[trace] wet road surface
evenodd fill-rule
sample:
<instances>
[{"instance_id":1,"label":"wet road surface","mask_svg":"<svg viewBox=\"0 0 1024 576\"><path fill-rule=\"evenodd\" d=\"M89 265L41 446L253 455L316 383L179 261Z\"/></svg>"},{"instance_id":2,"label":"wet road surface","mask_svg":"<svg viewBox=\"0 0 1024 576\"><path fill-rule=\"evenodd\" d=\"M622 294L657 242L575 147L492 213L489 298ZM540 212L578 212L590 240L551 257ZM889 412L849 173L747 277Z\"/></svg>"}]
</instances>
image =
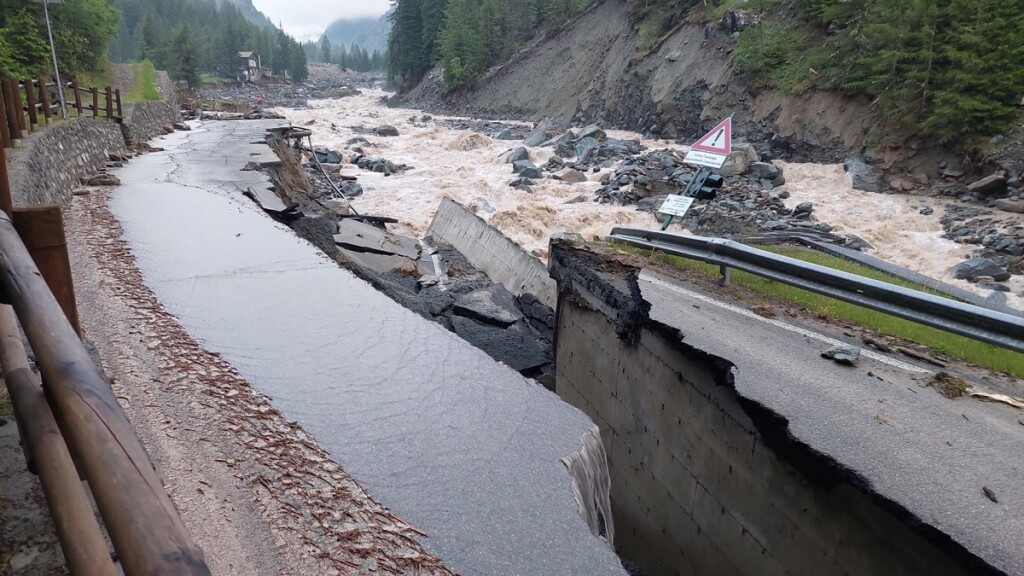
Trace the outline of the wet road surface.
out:
<instances>
[{"instance_id":1,"label":"wet road surface","mask_svg":"<svg viewBox=\"0 0 1024 576\"><path fill-rule=\"evenodd\" d=\"M188 133L177 133L156 143L168 151L142 156L117 173L124 184L111 195L110 208L121 223L143 276L168 311L207 349L219 353L284 413L307 431L382 503L428 534L423 546L465 574L625 574L612 551L603 541L592 536L575 508L569 475L559 459L579 449L581 436L594 426L587 417L540 386L499 364L445 329L406 310L323 256L319 251L267 217L240 193L247 187L268 186L262 173L238 171L246 162L268 160L266 146L247 144L261 139L268 122L214 122Z\"/></svg>"}]
</instances>

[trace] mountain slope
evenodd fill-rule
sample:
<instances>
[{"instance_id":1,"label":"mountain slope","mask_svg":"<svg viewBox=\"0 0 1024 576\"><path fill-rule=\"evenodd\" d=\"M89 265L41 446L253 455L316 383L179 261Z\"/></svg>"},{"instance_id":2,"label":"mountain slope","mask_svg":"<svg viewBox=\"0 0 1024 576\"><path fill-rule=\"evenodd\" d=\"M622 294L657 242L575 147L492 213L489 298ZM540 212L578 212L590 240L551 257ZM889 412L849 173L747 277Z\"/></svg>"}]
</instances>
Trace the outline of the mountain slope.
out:
<instances>
[{"instance_id":1,"label":"mountain slope","mask_svg":"<svg viewBox=\"0 0 1024 576\"><path fill-rule=\"evenodd\" d=\"M245 18L251 22L263 28L273 29L277 26L264 14L255 7L250 0L223 0L236 6Z\"/></svg>"},{"instance_id":2,"label":"mountain slope","mask_svg":"<svg viewBox=\"0 0 1024 576\"><path fill-rule=\"evenodd\" d=\"M808 159L838 159L863 146L873 119L866 101L820 92L789 98L769 89L753 93L739 74L734 73L729 55L734 46L728 17L723 25L684 24L667 36L649 55L637 54L637 35L630 23L626 0L604 0L571 22L519 52L508 63L490 71L475 87L443 95L437 69L418 87L405 96L408 101L422 106L447 108L489 116L513 116L534 119L554 117L581 122L598 121L606 125L643 131L685 140L702 134L732 112L736 112L737 138L757 142L772 142L779 150Z\"/></svg>"},{"instance_id":3,"label":"mountain slope","mask_svg":"<svg viewBox=\"0 0 1024 576\"><path fill-rule=\"evenodd\" d=\"M383 53L386 49L390 24L386 15L379 17L372 17L356 19L340 19L333 22L329 25L322 36L321 41L325 36L331 44L336 46L343 43L346 47L350 47L353 43L370 53L377 51Z\"/></svg>"}]
</instances>

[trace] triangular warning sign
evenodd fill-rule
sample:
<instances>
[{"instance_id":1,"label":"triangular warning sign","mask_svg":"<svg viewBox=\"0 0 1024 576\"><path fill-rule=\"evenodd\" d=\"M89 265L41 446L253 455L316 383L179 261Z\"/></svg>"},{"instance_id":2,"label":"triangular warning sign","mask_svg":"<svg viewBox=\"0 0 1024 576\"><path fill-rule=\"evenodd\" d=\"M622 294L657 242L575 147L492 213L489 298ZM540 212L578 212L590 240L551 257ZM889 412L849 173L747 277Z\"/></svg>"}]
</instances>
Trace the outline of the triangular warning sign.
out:
<instances>
[{"instance_id":1,"label":"triangular warning sign","mask_svg":"<svg viewBox=\"0 0 1024 576\"><path fill-rule=\"evenodd\" d=\"M732 125L731 117L724 120L704 136L698 140L691 146L691 150L723 155L728 155L731 153Z\"/></svg>"}]
</instances>

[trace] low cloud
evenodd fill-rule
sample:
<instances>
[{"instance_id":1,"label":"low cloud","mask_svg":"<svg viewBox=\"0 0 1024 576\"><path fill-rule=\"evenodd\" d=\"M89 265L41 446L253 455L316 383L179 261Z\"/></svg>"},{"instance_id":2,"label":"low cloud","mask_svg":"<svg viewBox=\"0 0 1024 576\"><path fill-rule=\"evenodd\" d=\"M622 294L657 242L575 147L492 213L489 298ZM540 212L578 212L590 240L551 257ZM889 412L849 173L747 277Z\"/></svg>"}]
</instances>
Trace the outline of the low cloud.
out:
<instances>
[{"instance_id":1,"label":"low cloud","mask_svg":"<svg viewBox=\"0 0 1024 576\"><path fill-rule=\"evenodd\" d=\"M254 5L276 24L281 23L286 31L301 41L318 39L326 27L335 20L342 18L358 18L381 15L390 7L391 1L386 0L253 0Z\"/></svg>"}]
</instances>

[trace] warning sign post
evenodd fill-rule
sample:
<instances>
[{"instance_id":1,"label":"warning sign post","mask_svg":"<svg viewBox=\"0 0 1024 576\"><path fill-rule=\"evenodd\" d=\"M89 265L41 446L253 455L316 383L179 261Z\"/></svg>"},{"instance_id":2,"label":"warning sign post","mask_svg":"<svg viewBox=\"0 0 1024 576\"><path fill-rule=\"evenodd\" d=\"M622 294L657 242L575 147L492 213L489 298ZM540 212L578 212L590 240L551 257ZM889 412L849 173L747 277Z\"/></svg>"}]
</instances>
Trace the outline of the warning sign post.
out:
<instances>
[{"instance_id":1,"label":"warning sign post","mask_svg":"<svg viewBox=\"0 0 1024 576\"><path fill-rule=\"evenodd\" d=\"M693 176L680 196L670 196L659 211L668 215L660 229L664 230L668 228L675 216L683 216L692 204L693 199L704 186L711 173L703 167L718 169L722 167L728 156L732 151L732 114L691 145L690 149L683 160L687 163L701 167Z\"/></svg>"}]
</instances>

